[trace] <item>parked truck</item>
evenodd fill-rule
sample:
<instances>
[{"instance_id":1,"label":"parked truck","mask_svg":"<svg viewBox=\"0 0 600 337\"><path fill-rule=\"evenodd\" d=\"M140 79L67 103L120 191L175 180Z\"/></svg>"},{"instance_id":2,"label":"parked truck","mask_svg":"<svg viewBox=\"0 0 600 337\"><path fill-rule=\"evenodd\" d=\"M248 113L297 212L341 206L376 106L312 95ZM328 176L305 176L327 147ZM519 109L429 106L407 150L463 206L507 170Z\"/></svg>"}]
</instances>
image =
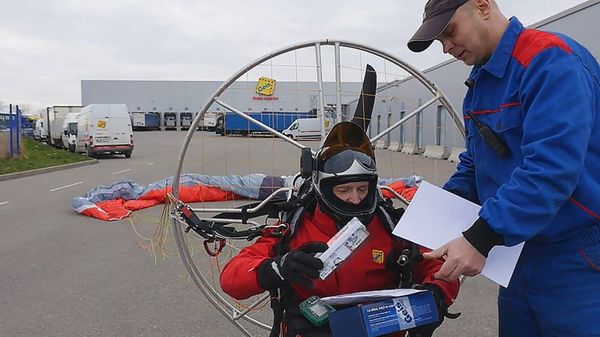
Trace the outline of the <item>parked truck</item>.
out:
<instances>
[{"instance_id":1,"label":"parked truck","mask_svg":"<svg viewBox=\"0 0 600 337\"><path fill-rule=\"evenodd\" d=\"M176 130L177 128L176 117L176 113L172 112L165 112L164 115L164 124L165 130Z\"/></svg>"},{"instance_id":2,"label":"parked truck","mask_svg":"<svg viewBox=\"0 0 600 337\"><path fill-rule=\"evenodd\" d=\"M47 134L46 120L45 118L41 118L37 120L36 121L35 126L34 139L35 139L41 142L46 142L48 133Z\"/></svg>"},{"instance_id":3,"label":"parked truck","mask_svg":"<svg viewBox=\"0 0 600 337\"><path fill-rule=\"evenodd\" d=\"M64 119L68 113L77 113L81 111L82 106L53 106L46 109L46 118L47 134L48 144L57 147L62 147L63 145L62 139L63 131L63 125Z\"/></svg>"},{"instance_id":4,"label":"parked truck","mask_svg":"<svg viewBox=\"0 0 600 337\"><path fill-rule=\"evenodd\" d=\"M217 119L223 115L222 113L212 112L206 112L204 116L202 124L200 128L200 130L204 130L206 131L213 132L217 131L215 129L217 125Z\"/></svg>"},{"instance_id":5,"label":"parked truck","mask_svg":"<svg viewBox=\"0 0 600 337\"><path fill-rule=\"evenodd\" d=\"M309 112L260 112L256 113L247 113L247 115L278 131L282 131L290 126L297 118L305 118L309 116ZM266 134L268 131L237 114L229 112L224 115L224 124L223 135L232 134L247 135Z\"/></svg>"},{"instance_id":6,"label":"parked truck","mask_svg":"<svg viewBox=\"0 0 600 337\"><path fill-rule=\"evenodd\" d=\"M35 137L35 132L36 117L34 116L24 114L21 110L20 116L20 120L17 125L16 121L17 115L14 111L11 118L10 112L0 112L0 130L9 129L13 124L13 128L19 127L22 136L31 137Z\"/></svg>"},{"instance_id":7,"label":"parked truck","mask_svg":"<svg viewBox=\"0 0 600 337\"><path fill-rule=\"evenodd\" d=\"M182 130L187 130L189 129L191 125L193 120L193 116L192 112L181 112L180 115L180 125Z\"/></svg>"},{"instance_id":8,"label":"parked truck","mask_svg":"<svg viewBox=\"0 0 600 337\"><path fill-rule=\"evenodd\" d=\"M223 115L219 115L216 120L215 131L214 131L215 133L220 135L223 136L225 135L225 126L224 115L222 114Z\"/></svg>"},{"instance_id":9,"label":"parked truck","mask_svg":"<svg viewBox=\"0 0 600 337\"><path fill-rule=\"evenodd\" d=\"M79 112L69 112L63 120L62 131L62 147L72 152L75 152L75 146L77 134L77 117L79 114Z\"/></svg>"},{"instance_id":10,"label":"parked truck","mask_svg":"<svg viewBox=\"0 0 600 337\"><path fill-rule=\"evenodd\" d=\"M158 114L149 112L133 112L131 114L132 124L133 131L160 130L160 117Z\"/></svg>"}]
</instances>

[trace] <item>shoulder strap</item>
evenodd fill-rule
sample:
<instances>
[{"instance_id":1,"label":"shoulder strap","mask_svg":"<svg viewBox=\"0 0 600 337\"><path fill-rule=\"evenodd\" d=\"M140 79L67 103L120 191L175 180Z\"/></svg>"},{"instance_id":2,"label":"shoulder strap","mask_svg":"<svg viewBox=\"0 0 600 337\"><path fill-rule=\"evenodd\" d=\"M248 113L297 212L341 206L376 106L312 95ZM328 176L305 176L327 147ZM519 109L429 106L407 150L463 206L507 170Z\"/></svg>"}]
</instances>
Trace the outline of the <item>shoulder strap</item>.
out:
<instances>
[{"instance_id":1,"label":"shoulder strap","mask_svg":"<svg viewBox=\"0 0 600 337\"><path fill-rule=\"evenodd\" d=\"M293 236L295 232L297 227L300 223L303 216L305 212L309 212L313 211L316 204L316 198L313 185L311 180L307 179L303 183L299 189L298 195L292 198L295 198L293 207L289 210L284 218L285 222L289 225L289 236Z\"/></svg>"},{"instance_id":2,"label":"shoulder strap","mask_svg":"<svg viewBox=\"0 0 600 337\"><path fill-rule=\"evenodd\" d=\"M422 259L418 245L410 241L394 236L394 238L404 244L402 251L398 252L394 259L386 263L387 267L400 272L399 286L402 288L410 288L412 285L412 272L415 264L419 262ZM394 208L391 199L387 199L385 200L381 198L376 209L384 227L391 233L405 211L401 208Z\"/></svg>"},{"instance_id":3,"label":"shoulder strap","mask_svg":"<svg viewBox=\"0 0 600 337\"><path fill-rule=\"evenodd\" d=\"M299 225L301 225L302 219L306 212L311 212L314 210L316 203L315 193L310 179L306 179L300 187L297 195L292 197L288 202L288 208L283 218L284 222L289 226L285 234L274 248L276 254L281 255L289 252L290 248L289 244Z\"/></svg>"},{"instance_id":4,"label":"shoulder strap","mask_svg":"<svg viewBox=\"0 0 600 337\"><path fill-rule=\"evenodd\" d=\"M285 214L283 217L284 222L288 224L288 229L273 248L275 254L280 255L288 253L290 249L290 243L305 213L314 210L316 203L315 195L311 180L307 179L300 187L297 195L291 197L281 209L285 209ZM288 287L284 287L271 292L271 305L274 315L274 322L270 337L278 336L280 332L281 324L285 324L284 320L288 310L293 302L294 292Z\"/></svg>"},{"instance_id":5,"label":"shoulder strap","mask_svg":"<svg viewBox=\"0 0 600 337\"><path fill-rule=\"evenodd\" d=\"M404 209L400 208L394 208L393 203L391 199L383 199L382 197L378 196L376 212L382 221L385 228L391 233L400 219L404 212Z\"/></svg>"}]
</instances>

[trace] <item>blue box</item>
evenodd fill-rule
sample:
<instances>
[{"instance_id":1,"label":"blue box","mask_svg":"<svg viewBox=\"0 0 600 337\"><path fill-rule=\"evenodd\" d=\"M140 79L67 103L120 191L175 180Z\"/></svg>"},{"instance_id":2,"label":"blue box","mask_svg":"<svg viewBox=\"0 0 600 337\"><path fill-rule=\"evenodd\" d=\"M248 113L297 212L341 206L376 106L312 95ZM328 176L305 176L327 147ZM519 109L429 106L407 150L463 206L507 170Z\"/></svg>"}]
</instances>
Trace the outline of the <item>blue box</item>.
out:
<instances>
[{"instance_id":1,"label":"blue box","mask_svg":"<svg viewBox=\"0 0 600 337\"><path fill-rule=\"evenodd\" d=\"M329 313L329 323L334 337L374 337L409 329L414 327L433 323L438 321L438 314L436 305L432 294L428 291L423 291L418 293L368 304L363 304Z\"/></svg>"}]
</instances>

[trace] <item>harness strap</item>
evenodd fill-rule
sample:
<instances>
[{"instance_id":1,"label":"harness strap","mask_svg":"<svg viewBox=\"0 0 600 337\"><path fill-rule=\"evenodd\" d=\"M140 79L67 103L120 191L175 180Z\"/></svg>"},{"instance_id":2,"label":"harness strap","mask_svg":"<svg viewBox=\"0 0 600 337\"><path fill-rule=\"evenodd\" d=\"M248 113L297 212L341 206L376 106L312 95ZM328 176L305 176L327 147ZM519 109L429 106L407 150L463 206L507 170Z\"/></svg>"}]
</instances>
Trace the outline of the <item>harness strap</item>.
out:
<instances>
[{"instance_id":1,"label":"harness strap","mask_svg":"<svg viewBox=\"0 0 600 337\"><path fill-rule=\"evenodd\" d=\"M291 239L300 225L304 214L313 211L317 203L312 188L300 188L306 193L302 193L294 200L296 208L290 208L286 215L285 220L289 227L285 234L274 247L274 253L280 255L289 252ZM274 333L280 333L280 327L288 310L287 305L292 304L293 292L289 289L280 289L279 292L275 291L278 297L272 295L271 304L274 316L274 325L270 337L278 336ZM404 210L402 209L395 209L391 203L379 197L376 213L381 220L384 227L391 233ZM419 255L418 247L410 242L406 241L408 247L405 251L410 252L407 263L404 264L401 273L403 281L401 284L408 284L408 287L412 286L411 282L412 276L410 272L413 266L414 259L414 251ZM404 240L398 237L398 240Z\"/></svg>"},{"instance_id":2,"label":"harness strap","mask_svg":"<svg viewBox=\"0 0 600 337\"><path fill-rule=\"evenodd\" d=\"M272 328L270 332L269 337L279 337L281 332L281 326L283 321L284 311L284 307L281 301L280 291L276 289L269 291L270 297L270 306L273 312L273 323Z\"/></svg>"},{"instance_id":3,"label":"harness strap","mask_svg":"<svg viewBox=\"0 0 600 337\"><path fill-rule=\"evenodd\" d=\"M409 288L413 286L412 273L414 265L423 259L417 245L411 242L398 237L392 237L397 240L403 242L406 246L393 261L386 261L387 267L393 270L397 270L400 274L399 281L399 288ZM392 234L397 222L405 211L401 208L397 209L393 207L391 200L385 200L381 199L378 203L376 210L377 214L382 221L385 228Z\"/></svg>"}]
</instances>

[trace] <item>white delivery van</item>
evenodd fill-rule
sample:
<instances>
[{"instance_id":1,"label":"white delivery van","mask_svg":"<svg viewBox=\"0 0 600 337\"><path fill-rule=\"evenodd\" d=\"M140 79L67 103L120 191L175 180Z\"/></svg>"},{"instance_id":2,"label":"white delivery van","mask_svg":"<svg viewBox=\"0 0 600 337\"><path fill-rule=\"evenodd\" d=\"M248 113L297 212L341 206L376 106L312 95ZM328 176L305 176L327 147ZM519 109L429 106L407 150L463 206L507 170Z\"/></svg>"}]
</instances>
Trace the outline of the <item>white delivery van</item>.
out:
<instances>
[{"instance_id":1,"label":"white delivery van","mask_svg":"<svg viewBox=\"0 0 600 337\"><path fill-rule=\"evenodd\" d=\"M75 152L75 147L77 132L77 120L78 112L69 112L64 118L62 126L62 146L72 152Z\"/></svg>"},{"instance_id":2,"label":"white delivery van","mask_svg":"<svg viewBox=\"0 0 600 337\"><path fill-rule=\"evenodd\" d=\"M45 122L46 122L46 119L38 119L35 124L34 139L35 139L42 142L47 140L47 130Z\"/></svg>"},{"instance_id":3,"label":"white delivery van","mask_svg":"<svg viewBox=\"0 0 600 337\"><path fill-rule=\"evenodd\" d=\"M306 138L320 138L321 126L321 122L320 118L301 118L296 120L286 129L282 131L283 134L293 139ZM334 121L330 119L325 119L324 121L326 134L333 127Z\"/></svg>"},{"instance_id":4,"label":"white delivery van","mask_svg":"<svg viewBox=\"0 0 600 337\"><path fill-rule=\"evenodd\" d=\"M76 152L85 152L88 156L92 157L98 154L124 154L126 158L130 158L133 150L133 133L130 118L126 104L91 104L82 108L77 120L77 131Z\"/></svg>"}]
</instances>

